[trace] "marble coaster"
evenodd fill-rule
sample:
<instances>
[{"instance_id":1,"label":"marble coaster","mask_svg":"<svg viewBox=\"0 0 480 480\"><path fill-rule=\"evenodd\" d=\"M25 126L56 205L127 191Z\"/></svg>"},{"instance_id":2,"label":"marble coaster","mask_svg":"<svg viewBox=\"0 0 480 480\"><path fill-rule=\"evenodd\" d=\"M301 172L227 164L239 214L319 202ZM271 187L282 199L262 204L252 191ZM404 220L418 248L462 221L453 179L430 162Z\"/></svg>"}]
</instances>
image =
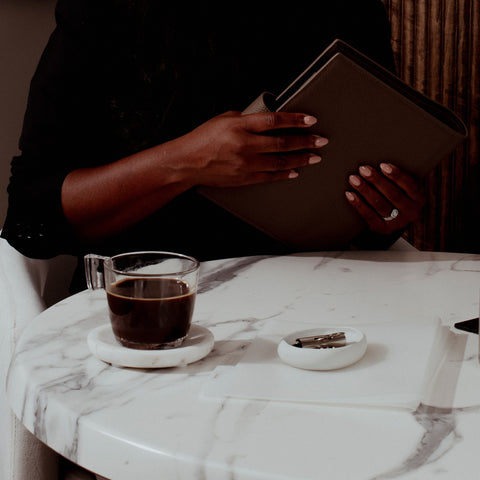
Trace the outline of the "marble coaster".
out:
<instances>
[{"instance_id":1,"label":"marble coaster","mask_svg":"<svg viewBox=\"0 0 480 480\"><path fill-rule=\"evenodd\" d=\"M114 336L110 324L105 324L96 328L89 333L87 341L90 349L94 356L103 361L114 366L140 368L162 368L183 366L197 361L209 354L213 347L214 343L214 337L211 331L206 328L192 323L189 333L181 346L175 348L162 350L141 350L126 348L119 343Z\"/></svg>"}]
</instances>

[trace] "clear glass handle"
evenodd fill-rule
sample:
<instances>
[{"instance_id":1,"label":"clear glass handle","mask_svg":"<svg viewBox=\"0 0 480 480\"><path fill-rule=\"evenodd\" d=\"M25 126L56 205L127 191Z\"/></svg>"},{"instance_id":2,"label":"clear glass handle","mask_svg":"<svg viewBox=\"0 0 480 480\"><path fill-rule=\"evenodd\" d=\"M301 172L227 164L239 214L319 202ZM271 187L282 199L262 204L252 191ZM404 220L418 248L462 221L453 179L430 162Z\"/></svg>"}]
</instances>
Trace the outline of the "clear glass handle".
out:
<instances>
[{"instance_id":1,"label":"clear glass handle","mask_svg":"<svg viewBox=\"0 0 480 480\"><path fill-rule=\"evenodd\" d=\"M84 256L84 261L86 280L88 288L93 290L101 288L105 288L104 271L104 262L110 258L94 254L88 254Z\"/></svg>"}]
</instances>

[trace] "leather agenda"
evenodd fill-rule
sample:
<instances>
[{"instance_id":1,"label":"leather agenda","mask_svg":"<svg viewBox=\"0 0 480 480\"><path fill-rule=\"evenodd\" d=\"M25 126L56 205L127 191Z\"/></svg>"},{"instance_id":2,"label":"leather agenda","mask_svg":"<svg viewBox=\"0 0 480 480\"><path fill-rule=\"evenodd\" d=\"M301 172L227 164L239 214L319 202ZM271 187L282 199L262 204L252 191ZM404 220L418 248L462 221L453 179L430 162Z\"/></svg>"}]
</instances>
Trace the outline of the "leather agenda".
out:
<instances>
[{"instance_id":1,"label":"leather agenda","mask_svg":"<svg viewBox=\"0 0 480 480\"><path fill-rule=\"evenodd\" d=\"M245 110L245 114L263 111L288 111L314 115L319 121L309 130L329 139L329 144L321 149L322 163L299 169L299 178L292 180L228 188L199 187L200 193L250 224L284 243L299 249L316 250L340 249L344 247L367 226L345 198L344 192L351 189L348 183L348 174L355 173L360 165L367 164L377 166L382 162L393 163L419 177L423 177L453 150L468 135L464 123L448 109L417 92L391 73L342 41L336 40L298 77L278 97L265 92Z\"/></svg>"}]
</instances>

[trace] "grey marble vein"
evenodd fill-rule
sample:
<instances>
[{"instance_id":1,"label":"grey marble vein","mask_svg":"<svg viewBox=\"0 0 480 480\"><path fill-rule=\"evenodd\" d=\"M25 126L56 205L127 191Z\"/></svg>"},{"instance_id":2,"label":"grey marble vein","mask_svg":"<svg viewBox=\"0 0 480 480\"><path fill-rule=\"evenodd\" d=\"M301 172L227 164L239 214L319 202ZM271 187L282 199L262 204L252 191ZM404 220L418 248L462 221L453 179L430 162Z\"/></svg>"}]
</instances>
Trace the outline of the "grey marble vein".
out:
<instances>
[{"instance_id":1,"label":"grey marble vein","mask_svg":"<svg viewBox=\"0 0 480 480\"><path fill-rule=\"evenodd\" d=\"M202 272L198 290L198 294L205 293L229 281L238 276L247 269L258 262L271 257L269 256L255 256L251 257L241 258L230 260L227 262L222 262L219 267L211 271L204 273Z\"/></svg>"},{"instance_id":2,"label":"grey marble vein","mask_svg":"<svg viewBox=\"0 0 480 480\"><path fill-rule=\"evenodd\" d=\"M421 404L413 414L416 420L424 430L424 433L408 458L403 461L402 464L382 474L374 476L371 480L384 480L398 478L407 473L418 470L423 466L436 462L443 456L452 452L462 441L462 435L457 429L457 419L458 415L467 411L471 411L480 412L480 407L469 409L458 408L458 409L439 408Z\"/></svg>"}]
</instances>

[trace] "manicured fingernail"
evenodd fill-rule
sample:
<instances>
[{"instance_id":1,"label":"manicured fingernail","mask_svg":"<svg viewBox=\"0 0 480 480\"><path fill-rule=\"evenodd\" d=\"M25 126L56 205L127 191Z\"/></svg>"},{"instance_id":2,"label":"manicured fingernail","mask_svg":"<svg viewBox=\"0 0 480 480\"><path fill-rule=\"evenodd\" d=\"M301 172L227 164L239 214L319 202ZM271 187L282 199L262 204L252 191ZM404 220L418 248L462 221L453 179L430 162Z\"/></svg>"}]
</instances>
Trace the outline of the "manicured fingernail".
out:
<instances>
[{"instance_id":1,"label":"manicured fingernail","mask_svg":"<svg viewBox=\"0 0 480 480\"><path fill-rule=\"evenodd\" d=\"M315 140L315 147L321 147L327 144L328 143L328 139L321 137L317 137Z\"/></svg>"},{"instance_id":2,"label":"manicured fingernail","mask_svg":"<svg viewBox=\"0 0 480 480\"><path fill-rule=\"evenodd\" d=\"M381 171L387 174L391 174L393 170L392 166L389 164L385 163L381 163L380 165Z\"/></svg>"},{"instance_id":3,"label":"manicured fingernail","mask_svg":"<svg viewBox=\"0 0 480 480\"><path fill-rule=\"evenodd\" d=\"M366 166L361 166L359 169L360 174L365 177L369 177L372 175L372 171L370 167Z\"/></svg>"},{"instance_id":4,"label":"manicured fingernail","mask_svg":"<svg viewBox=\"0 0 480 480\"><path fill-rule=\"evenodd\" d=\"M361 185L361 181L359 177L355 175L351 175L350 174L349 179L350 184L356 187L360 186Z\"/></svg>"},{"instance_id":5,"label":"manicured fingernail","mask_svg":"<svg viewBox=\"0 0 480 480\"><path fill-rule=\"evenodd\" d=\"M293 170L292 169L289 173L288 178L290 179L294 179L298 177L299 176L298 172L297 172Z\"/></svg>"},{"instance_id":6,"label":"manicured fingernail","mask_svg":"<svg viewBox=\"0 0 480 480\"><path fill-rule=\"evenodd\" d=\"M311 165L315 164L320 163L322 159L321 157L316 155L313 155L309 157L308 163Z\"/></svg>"},{"instance_id":7,"label":"manicured fingernail","mask_svg":"<svg viewBox=\"0 0 480 480\"><path fill-rule=\"evenodd\" d=\"M353 202L355 200L355 196L351 192L347 191L346 190L345 195L348 201Z\"/></svg>"},{"instance_id":8,"label":"manicured fingernail","mask_svg":"<svg viewBox=\"0 0 480 480\"><path fill-rule=\"evenodd\" d=\"M312 125L316 123L317 121L317 119L315 117L311 116L305 116L304 119L304 123L307 125Z\"/></svg>"}]
</instances>

